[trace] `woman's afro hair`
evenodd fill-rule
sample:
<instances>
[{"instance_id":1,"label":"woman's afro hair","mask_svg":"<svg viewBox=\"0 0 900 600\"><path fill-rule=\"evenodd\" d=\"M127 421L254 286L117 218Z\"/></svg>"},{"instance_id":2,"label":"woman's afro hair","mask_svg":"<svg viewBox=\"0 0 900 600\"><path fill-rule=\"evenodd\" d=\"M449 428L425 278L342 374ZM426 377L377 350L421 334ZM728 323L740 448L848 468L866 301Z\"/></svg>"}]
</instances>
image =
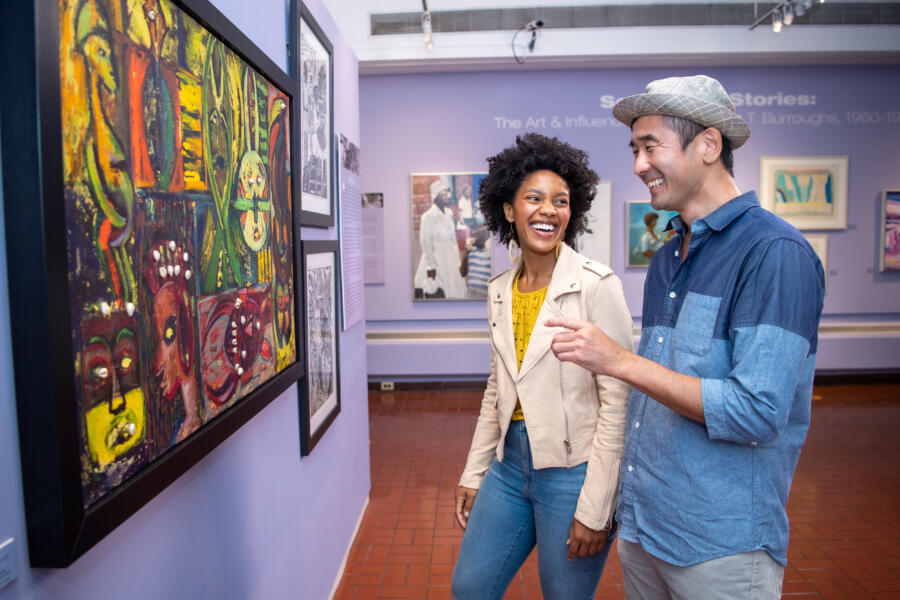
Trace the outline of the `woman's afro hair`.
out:
<instances>
[{"instance_id":1,"label":"woman's afro hair","mask_svg":"<svg viewBox=\"0 0 900 600\"><path fill-rule=\"evenodd\" d=\"M563 240L571 247L578 235L586 229L587 215L600 177L589 167L587 153L555 138L535 133L527 133L517 137L514 145L487 159L489 167L488 173L480 183L479 192L479 206L488 229L496 234L501 243L508 244L511 239L518 239L514 226L506 220L503 204L507 202L512 203L516 192L529 174L541 170L549 170L560 176L569 186L571 217Z\"/></svg>"}]
</instances>

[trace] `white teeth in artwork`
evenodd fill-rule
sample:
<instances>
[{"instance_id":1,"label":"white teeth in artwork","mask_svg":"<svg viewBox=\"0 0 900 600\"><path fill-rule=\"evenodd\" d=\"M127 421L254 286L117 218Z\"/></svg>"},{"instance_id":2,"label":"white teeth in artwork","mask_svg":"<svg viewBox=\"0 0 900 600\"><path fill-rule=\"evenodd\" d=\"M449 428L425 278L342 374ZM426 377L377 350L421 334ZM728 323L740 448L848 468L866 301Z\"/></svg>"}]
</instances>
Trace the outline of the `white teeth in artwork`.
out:
<instances>
[{"instance_id":1,"label":"white teeth in artwork","mask_svg":"<svg viewBox=\"0 0 900 600\"><path fill-rule=\"evenodd\" d=\"M180 265L175 265L174 268L174 274L179 276L181 269Z\"/></svg>"},{"instance_id":2,"label":"white teeth in artwork","mask_svg":"<svg viewBox=\"0 0 900 600\"><path fill-rule=\"evenodd\" d=\"M170 241L168 245L170 250L174 252L176 248L176 244L174 241Z\"/></svg>"},{"instance_id":3,"label":"white teeth in artwork","mask_svg":"<svg viewBox=\"0 0 900 600\"><path fill-rule=\"evenodd\" d=\"M238 366L237 371L237 373L239 376L243 374L244 371L242 367Z\"/></svg>"},{"instance_id":4,"label":"white teeth in artwork","mask_svg":"<svg viewBox=\"0 0 900 600\"><path fill-rule=\"evenodd\" d=\"M105 302L101 302L100 305L100 309L101 313L105 316L108 316L110 313L110 306L109 304Z\"/></svg>"},{"instance_id":5,"label":"white teeth in artwork","mask_svg":"<svg viewBox=\"0 0 900 600\"><path fill-rule=\"evenodd\" d=\"M649 181L647 184L648 188L650 188L651 189L660 185L664 182L664 178L660 178Z\"/></svg>"},{"instance_id":6,"label":"white teeth in artwork","mask_svg":"<svg viewBox=\"0 0 900 600\"><path fill-rule=\"evenodd\" d=\"M190 270L186 270L184 275L186 279L190 279L191 277L191 272Z\"/></svg>"},{"instance_id":7,"label":"white teeth in artwork","mask_svg":"<svg viewBox=\"0 0 900 600\"><path fill-rule=\"evenodd\" d=\"M154 261L159 261L161 256L158 250L154 249L152 254Z\"/></svg>"},{"instance_id":8,"label":"white teeth in artwork","mask_svg":"<svg viewBox=\"0 0 900 600\"><path fill-rule=\"evenodd\" d=\"M126 312L129 316L133 316L135 309L135 304L129 302L125 304Z\"/></svg>"},{"instance_id":9,"label":"white teeth in artwork","mask_svg":"<svg viewBox=\"0 0 900 600\"><path fill-rule=\"evenodd\" d=\"M165 278L167 275L167 270L164 266L159 268L159 270L161 277Z\"/></svg>"},{"instance_id":10,"label":"white teeth in artwork","mask_svg":"<svg viewBox=\"0 0 900 600\"><path fill-rule=\"evenodd\" d=\"M246 358L246 351L244 350L245 351L241 351L241 356L242 358Z\"/></svg>"},{"instance_id":11,"label":"white teeth in artwork","mask_svg":"<svg viewBox=\"0 0 900 600\"><path fill-rule=\"evenodd\" d=\"M246 324L246 317L242 315L240 318L241 323L242 325Z\"/></svg>"},{"instance_id":12,"label":"white teeth in artwork","mask_svg":"<svg viewBox=\"0 0 900 600\"><path fill-rule=\"evenodd\" d=\"M183 255L183 260L186 264L188 262L189 258L189 256L187 252L186 251Z\"/></svg>"},{"instance_id":13,"label":"white teeth in artwork","mask_svg":"<svg viewBox=\"0 0 900 600\"><path fill-rule=\"evenodd\" d=\"M172 265L168 265L167 267L167 271L169 276L173 276L174 274L174 268Z\"/></svg>"},{"instance_id":14,"label":"white teeth in artwork","mask_svg":"<svg viewBox=\"0 0 900 600\"><path fill-rule=\"evenodd\" d=\"M543 231L551 232L555 230L555 226L550 224L544 223L536 223L532 225L533 228L538 230Z\"/></svg>"}]
</instances>

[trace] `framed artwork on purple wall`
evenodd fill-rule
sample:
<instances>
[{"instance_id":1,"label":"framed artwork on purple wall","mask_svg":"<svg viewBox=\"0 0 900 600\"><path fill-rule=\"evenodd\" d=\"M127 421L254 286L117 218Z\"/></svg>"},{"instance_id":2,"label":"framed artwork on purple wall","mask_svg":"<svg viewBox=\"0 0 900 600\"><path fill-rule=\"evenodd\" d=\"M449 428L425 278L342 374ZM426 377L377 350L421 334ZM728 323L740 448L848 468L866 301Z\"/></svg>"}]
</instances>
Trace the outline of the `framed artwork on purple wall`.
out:
<instances>
[{"instance_id":1,"label":"framed artwork on purple wall","mask_svg":"<svg viewBox=\"0 0 900 600\"><path fill-rule=\"evenodd\" d=\"M302 197L301 224L317 227L330 227L335 224L334 171L333 158L335 154L333 128L333 46L307 7L299 0L294 0L292 4L292 73L299 83L300 89L299 115L300 119L300 188Z\"/></svg>"},{"instance_id":2,"label":"framed artwork on purple wall","mask_svg":"<svg viewBox=\"0 0 900 600\"><path fill-rule=\"evenodd\" d=\"M306 384L301 386L300 405L301 456L308 455L340 412L339 338L338 315L339 281L339 241L303 241L302 246L303 261L302 272L306 313L306 358L308 369Z\"/></svg>"},{"instance_id":3,"label":"framed artwork on purple wall","mask_svg":"<svg viewBox=\"0 0 900 600\"><path fill-rule=\"evenodd\" d=\"M847 227L848 180L849 160L848 156L763 156L760 160L760 202L762 207L773 212L801 230L841 230Z\"/></svg>"},{"instance_id":4,"label":"framed artwork on purple wall","mask_svg":"<svg viewBox=\"0 0 900 600\"><path fill-rule=\"evenodd\" d=\"M411 258L414 301L484 301L487 297L487 287L492 271L493 238L486 226L478 206L478 188L486 173L433 174L411 174Z\"/></svg>"},{"instance_id":5,"label":"framed artwork on purple wall","mask_svg":"<svg viewBox=\"0 0 900 600\"><path fill-rule=\"evenodd\" d=\"M670 219L677 215L676 211L657 210L653 209L649 201L627 201L626 206L626 268L637 267L646 268L658 249L662 247L672 235L673 231L664 231Z\"/></svg>"},{"instance_id":6,"label":"framed artwork on purple wall","mask_svg":"<svg viewBox=\"0 0 900 600\"><path fill-rule=\"evenodd\" d=\"M9 92L2 95L4 197L16 387L29 553L32 567L67 567L304 375L304 352L300 285L299 198L292 175L299 172L299 155L293 151L291 131L297 131L296 83L206 0L38 0L8 4L2 24L4 50L22 58L0 64Z\"/></svg>"},{"instance_id":7,"label":"framed artwork on purple wall","mask_svg":"<svg viewBox=\"0 0 900 600\"><path fill-rule=\"evenodd\" d=\"M882 200L879 261L879 271L884 272L900 272L900 189L890 189L883 192Z\"/></svg>"}]
</instances>

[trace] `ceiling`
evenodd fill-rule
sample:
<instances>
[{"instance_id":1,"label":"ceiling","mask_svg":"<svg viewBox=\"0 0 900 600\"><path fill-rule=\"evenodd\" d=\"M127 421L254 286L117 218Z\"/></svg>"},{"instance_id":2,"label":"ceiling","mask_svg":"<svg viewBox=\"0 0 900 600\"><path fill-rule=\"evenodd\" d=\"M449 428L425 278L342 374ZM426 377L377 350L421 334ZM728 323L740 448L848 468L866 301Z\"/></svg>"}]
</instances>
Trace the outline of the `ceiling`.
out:
<instances>
[{"instance_id":1,"label":"ceiling","mask_svg":"<svg viewBox=\"0 0 900 600\"><path fill-rule=\"evenodd\" d=\"M815 2L808 12L778 34L773 32L768 19L752 31L749 26L779 3L730 0L707 2L672 0L667 2L580 0L532 2L525 0L493 0L489 6L470 0L427 0L433 31L433 49L427 50L422 31L422 0L323 0L357 57L361 74L529 68L660 66L690 66L797 64L900 64L900 1L868 2L854 0ZM533 34L522 27L539 18L544 26L535 32L533 50L528 49Z\"/></svg>"}]
</instances>

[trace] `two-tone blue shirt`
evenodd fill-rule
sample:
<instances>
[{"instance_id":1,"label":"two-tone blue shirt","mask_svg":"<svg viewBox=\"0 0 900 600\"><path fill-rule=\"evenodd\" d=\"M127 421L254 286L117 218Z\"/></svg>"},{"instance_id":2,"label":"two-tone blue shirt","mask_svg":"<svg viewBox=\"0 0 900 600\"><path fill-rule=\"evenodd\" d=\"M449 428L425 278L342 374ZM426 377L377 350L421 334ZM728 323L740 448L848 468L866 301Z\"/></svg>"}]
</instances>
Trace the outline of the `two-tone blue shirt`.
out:
<instances>
[{"instance_id":1,"label":"two-tone blue shirt","mask_svg":"<svg viewBox=\"0 0 900 600\"><path fill-rule=\"evenodd\" d=\"M788 522L785 508L796 463L809 426L818 325L824 298L824 272L815 252L796 229L760 206L755 191L736 197L705 217L693 220L687 259L679 256L686 225L676 216L668 224L677 234L656 253L649 267L644 296L639 354L675 371L701 379L705 425L680 415L635 389L629 403L625 446L620 477L617 515L622 538L642 545L647 552L679 567L738 553L765 549L778 563L787 564Z\"/></svg>"}]
</instances>

